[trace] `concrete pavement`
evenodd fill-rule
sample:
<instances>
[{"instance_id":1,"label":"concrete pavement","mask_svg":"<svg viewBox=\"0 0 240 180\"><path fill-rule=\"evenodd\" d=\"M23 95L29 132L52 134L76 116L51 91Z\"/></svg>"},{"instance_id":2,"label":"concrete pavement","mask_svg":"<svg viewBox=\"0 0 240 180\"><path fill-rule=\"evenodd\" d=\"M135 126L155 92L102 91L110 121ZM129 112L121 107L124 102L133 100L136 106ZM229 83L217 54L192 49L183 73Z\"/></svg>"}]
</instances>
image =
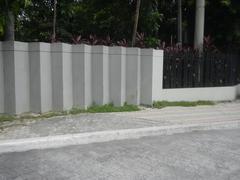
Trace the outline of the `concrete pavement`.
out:
<instances>
[{"instance_id":1,"label":"concrete pavement","mask_svg":"<svg viewBox=\"0 0 240 180\"><path fill-rule=\"evenodd\" d=\"M147 108L141 111L137 112L110 113L104 114L82 114L75 116L57 117L41 120L27 120L10 123L1 124L0 141L0 153L6 152L23 151L34 149L66 146L78 144L85 144L95 142L101 142L120 139L137 138L153 135L172 134L182 132L190 132L196 130L221 129L226 128L236 128L240 127L240 101L233 102L222 103L212 106L184 107L170 107L162 109L155 109Z\"/></svg>"},{"instance_id":2,"label":"concrete pavement","mask_svg":"<svg viewBox=\"0 0 240 180\"><path fill-rule=\"evenodd\" d=\"M240 129L234 130L215 130L176 134L167 136L157 136L131 140L114 141L103 143L96 143L85 145L72 146L54 149L37 150L33 150L26 152L20 152L0 154L0 180L48 180L64 180L66 179L75 180L157 180L161 179L168 180L194 180L206 179L211 180L240 180Z\"/></svg>"}]
</instances>

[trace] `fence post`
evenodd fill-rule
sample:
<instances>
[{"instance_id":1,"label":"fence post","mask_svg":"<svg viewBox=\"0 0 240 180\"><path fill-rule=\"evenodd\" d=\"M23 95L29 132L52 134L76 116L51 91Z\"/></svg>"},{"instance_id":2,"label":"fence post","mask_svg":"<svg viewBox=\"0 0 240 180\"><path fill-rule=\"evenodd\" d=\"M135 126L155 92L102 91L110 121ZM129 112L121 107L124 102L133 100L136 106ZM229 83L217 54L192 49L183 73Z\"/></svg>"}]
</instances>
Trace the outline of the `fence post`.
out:
<instances>
[{"instance_id":1,"label":"fence post","mask_svg":"<svg viewBox=\"0 0 240 180\"><path fill-rule=\"evenodd\" d=\"M3 44L3 54L4 78L5 86L4 84L5 98L5 111L6 113L15 114L19 114L25 112L29 112L30 108L30 97L29 72L29 60L28 47L28 43L25 43L13 41L5 42Z\"/></svg>"},{"instance_id":2,"label":"fence post","mask_svg":"<svg viewBox=\"0 0 240 180\"><path fill-rule=\"evenodd\" d=\"M109 62L108 47L104 46L93 46L92 49L92 91L93 103L95 103L98 105L103 105L109 103Z\"/></svg>"},{"instance_id":3,"label":"fence post","mask_svg":"<svg viewBox=\"0 0 240 180\"><path fill-rule=\"evenodd\" d=\"M140 103L140 91L141 73L141 68L140 53L140 49L138 48L127 48L126 51L126 101L128 104L132 104L139 105Z\"/></svg>"},{"instance_id":4,"label":"fence post","mask_svg":"<svg viewBox=\"0 0 240 180\"><path fill-rule=\"evenodd\" d=\"M153 90L152 98L152 102L161 100L161 93L163 89L163 75L164 61L163 50L153 50L153 87L152 92Z\"/></svg>"},{"instance_id":5,"label":"fence post","mask_svg":"<svg viewBox=\"0 0 240 180\"><path fill-rule=\"evenodd\" d=\"M109 65L110 65L109 69L110 91L110 102L114 102L112 103L116 106L123 106L126 99L126 48L120 47L109 47Z\"/></svg>"},{"instance_id":6,"label":"fence post","mask_svg":"<svg viewBox=\"0 0 240 180\"><path fill-rule=\"evenodd\" d=\"M3 65L3 55L2 42L0 42L0 113L4 113L4 80Z\"/></svg>"},{"instance_id":7,"label":"fence post","mask_svg":"<svg viewBox=\"0 0 240 180\"><path fill-rule=\"evenodd\" d=\"M50 44L46 43L43 43L36 42L32 43L29 43L29 47L30 73L30 108L32 112L38 112L36 113L43 112L47 112L51 110L52 110L52 85L51 64L51 51Z\"/></svg>"},{"instance_id":8,"label":"fence post","mask_svg":"<svg viewBox=\"0 0 240 180\"><path fill-rule=\"evenodd\" d=\"M240 84L239 84L237 85L236 86L236 93L237 91L236 97L240 97Z\"/></svg>"},{"instance_id":9,"label":"fence post","mask_svg":"<svg viewBox=\"0 0 240 180\"><path fill-rule=\"evenodd\" d=\"M145 49L141 49L141 104L148 105L152 105L154 101L157 101L161 99L161 92L163 88L163 51L161 50Z\"/></svg>"},{"instance_id":10,"label":"fence post","mask_svg":"<svg viewBox=\"0 0 240 180\"><path fill-rule=\"evenodd\" d=\"M91 66L91 46L85 45L74 45L73 48L73 56L72 54L73 62L73 103L75 107L80 107L85 109L86 108L92 104L92 87L91 89L92 84L91 73L92 75Z\"/></svg>"},{"instance_id":11,"label":"fence post","mask_svg":"<svg viewBox=\"0 0 240 180\"><path fill-rule=\"evenodd\" d=\"M53 99L53 110L61 111L64 110L71 109L73 105L72 76L72 46L67 44L61 43L55 43L51 45L52 70L52 74L53 94L52 93Z\"/></svg>"}]
</instances>

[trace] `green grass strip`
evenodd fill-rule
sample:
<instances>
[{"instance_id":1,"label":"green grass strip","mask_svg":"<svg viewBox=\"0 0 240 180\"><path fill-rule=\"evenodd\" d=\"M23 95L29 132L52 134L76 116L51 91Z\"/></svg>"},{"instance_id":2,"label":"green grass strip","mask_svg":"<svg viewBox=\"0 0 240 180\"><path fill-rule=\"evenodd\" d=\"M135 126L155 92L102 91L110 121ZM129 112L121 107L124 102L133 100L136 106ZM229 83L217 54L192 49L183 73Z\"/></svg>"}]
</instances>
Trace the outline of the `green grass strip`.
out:
<instances>
[{"instance_id":1,"label":"green grass strip","mask_svg":"<svg viewBox=\"0 0 240 180\"><path fill-rule=\"evenodd\" d=\"M16 119L16 116L11 115L7 115L3 114L2 116L0 113L0 122L2 122L11 121Z\"/></svg>"},{"instance_id":2,"label":"green grass strip","mask_svg":"<svg viewBox=\"0 0 240 180\"><path fill-rule=\"evenodd\" d=\"M49 112L37 115L27 114L21 115L19 116L0 114L0 123L3 122L16 120L31 119L44 119L58 116L73 115L74 115L82 113L100 113L115 112L119 112L136 111L140 110L138 106L134 105L123 104L125 105L123 106L118 106L120 107L115 106L112 104L108 104L104 105L96 105L90 106L87 110L75 107L68 111L54 112Z\"/></svg>"},{"instance_id":3,"label":"green grass strip","mask_svg":"<svg viewBox=\"0 0 240 180\"><path fill-rule=\"evenodd\" d=\"M154 108L158 108L160 109L166 107L176 106L189 107L195 106L210 105L214 105L215 103L211 101L196 101L192 102L182 101L173 102L163 101L156 101L158 102L154 102L153 105Z\"/></svg>"},{"instance_id":4,"label":"green grass strip","mask_svg":"<svg viewBox=\"0 0 240 180\"><path fill-rule=\"evenodd\" d=\"M120 112L133 111L137 111L139 110L138 106L133 105L129 105L125 104L124 106L118 106L120 107L114 106L112 105L114 104L106 104L108 105L99 106L95 105L88 108L87 111L87 112L91 113L95 113L110 112Z\"/></svg>"}]
</instances>

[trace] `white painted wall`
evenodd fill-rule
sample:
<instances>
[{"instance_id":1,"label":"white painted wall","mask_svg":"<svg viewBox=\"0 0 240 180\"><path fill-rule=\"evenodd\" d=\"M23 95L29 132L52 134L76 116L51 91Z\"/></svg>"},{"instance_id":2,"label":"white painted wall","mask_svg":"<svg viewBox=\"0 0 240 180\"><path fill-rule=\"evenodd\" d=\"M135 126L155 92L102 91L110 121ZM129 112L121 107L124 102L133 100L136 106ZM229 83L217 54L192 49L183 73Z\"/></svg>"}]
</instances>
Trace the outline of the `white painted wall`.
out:
<instances>
[{"instance_id":1,"label":"white painted wall","mask_svg":"<svg viewBox=\"0 0 240 180\"><path fill-rule=\"evenodd\" d=\"M141 81L141 66L140 49L138 48L127 48L126 51L126 101L128 104L132 104L139 105L140 103L140 99Z\"/></svg>"},{"instance_id":2,"label":"white painted wall","mask_svg":"<svg viewBox=\"0 0 240 180\"><path fill-rule=\"evenodd\" d=\"M63 52L62 58L63 64L63 99L64 105L63 109L71 109L73 106L73 96L72 71L72 46L67 44L62 44Z\"/></svg>"},{"instance_id":3,"label":"white painted wall","mask_svg":"<svg viewBox=\"0 0 240 180\"><path fill-rule=\"evenodd\" d=\"M126 48L122 47L109 47L109 72L110 90L110 102L111 102L116 106L123 106L126 100Z\"/></svg>"},{"instance_id":4,"label":"white painted wall","mask_svg":"<svg viewBox=\"0 0 240 180\"><path fill-rule=\"evenodd\" d=\"M240 97L240 83L237 87L237 96Z\"/></svg>"},{"instance_id":5,"label":"white painted wall","mask_svg":"<svg viewBox=\"0 0 240 180\"><path fill-rule=\"evenodd\" d=\"M85 45L75 45L72 50L73 52L72 56L73 64L73 71L72 69L73 77L73 101L74 107L77 107L86 108L92 104L92 83L91 85L92 79L92 71L91 66L92 68L91 51L91 46Z\"/></svg>"},{"instance_id":6,"label":"white painted wall","mask_svg":"<svg viewBox=\"0 0 240 180\"><path fill-rule=\"evenodd\" d=\"M140 103L146 105L147 105L151 104L152 100L152 94L153 78L152 74L153 68L153 59L152 54L153 56L153 50L151 49L141 49L141 86Z\"/></svg>"},{"instance_id":7,"label":"white painted wall","mask_svg":"<svg viewBox=\"0 0 240 180\"><path fill-rule=\"evenodd\" d=\"M3 53L3 57L4 81L4 109L5 113L15 114L16 112L16 102L15 95L16 97L15 90L15 71L14 52L14 44L10 42L4 42L3 44L2 42Z\"/></svg>"},{"instance_id":8,"label":"white painted wall","mask_svg":"<svg viewBox=\"0 0 240 180\"><path fill-rule=\"evenodd\" d=\"M47 112L52 110L52 72L51 53L51 48L50 44L44 43L40 43L40 64L41 64L40 68L41 86L41 112ZM31 58L30 60L32 60Z\"/></svg>"},{"instance_id":9,"label":"white painted wall","mask_svg":"<svg viewBox=\"0 0 240 180\"><path fill-rule=\"evenodd\" d=\"M26 112L45 112L55 110L59 111L66 110L76 107L86 108L94 103L101 105L113 102L115 106L120 106L126 103L140 105L138 104L151 105L155 101L159 101L163 100L170 101L187 101L208 100L215 101L234 100L240 93L240 85L229 87L198 88L162 89L163 73L163 51L159 50L134 48L114 47L79 45L72 45L60 43L49 44L45 43L2 42L0 45L0 113L5 113L18 114Z\"/></svg>"},{"instance_id":10,"label":"white painted wall","mask_svg":"<svg viewBox=\"0 0 240 180\"><path fill-rule=\"evenodd\" d=\"M30 108L30 87L29 83L30 81L29 62L28 47L28 43L26 43L14 42L15 49L14 53L15 69L15 80L16 108L16 114L23 112L29 112Z\"/></svg>"},{"instance_id":11,"label":"white painted wall","mask_svg":"<svg viewBox=\"0 0 240 180\"><path fill-rule=\"evenodd\" d=\"M62 45L60 44L55 43L51 45L51 51L52 69L52 90L53 110L57 110L59 111L64 109L63 88L63 64L62 49Z\"/></svg>"},{"instance_id":12,"label":"white painted wall","mask_svg":"<svg viewBox=\"0 0 240 180\"><path fill-rule=\"evenodd\" d=\"M161 92L161 96L160 100L171 101L196 101L200 100L219 101L225 101L232 100L236 99L237 93L237 86L233 86L229 87L219 87L199 88L187 88L167 89L163 89Z\"/></svg>"},{"instance_id":13,"label":"white painted wall","mask_svg":"<svg viewBox=\"0 0 240 180\"><path fill-rule=\"evenodd\" d=\"M71 45L66 44L62 43L55 43L51 45L51 50L52 54L51 59L52 57L52 88L53 106L53 110L62 111L62 110L71 109L73 105L73 96L72 75L72 49Z\"/></svg>"},{"instance_id":14,"label":"white painted wall","mask_svg":"<svg viewBox=\"0 0 240 180\"><path fill-rule=\"evenodd\" d=\"M162 81L163 75L162 71L163 67L163 51L161 50L145 49L141 49L141 104L148 105L152 105L153 101L157 101L161 99L160 98L161 94L160 93L162 89Z\"/></svg>"},{"instance_id":15,"label":"white painted wall","mask_svg":"<svg viewBox=\"0 0 240 180\"><path fill-rule=\"evenodd\" d=\"M109 50L108 47L104 46L92 46L92 93L93 103L94 103L98 105L106 104L110 103L109 86L109 53L108 55Z\"/></svg>"},{"instance_id":16,"label":"white painted wall","mask_svg":"<svg viewBox=\"0 0 240 180\"><path fill-rule=\"evenodd\" d=\"M42 102L41 93L41 68L40 45L39 43L30 43L29 46L29 58L32 60L28 63L30 63L30 103L31 111L36 112L41 112L41 106Z\"/></svg>"},{"instance_id":17,"label":"white painted wall","mask_svg":"<svg viewBox=\"0 0 240 180\"><path fill-rule=\"evenodd\" d=\"M7 42L3 43L3 53L4 75L4 80L5 84L4 86L5 96L4 94L5 99L5 103L4 108L6 113L18 114L24 112L28 112L30 109L30 87L29 83L30 81L29 62L28 47L28 43L14 42Z\"/></svg>"},{"instance_id":18,"label":"white painted wall","mask_svg":"<svg viewBox=\"0 0 240 180\"><path fill-rule=\"evenodd\" d=\"M153 64L152 79L153 83L152 86L152 102L155 101L159 100L161 98L161 94L160 92L163 88L163 51L161 50L153 50Z\"/></svg>"},{"instance_id":19,"label":"white painted wall","mask_svg":"<svg viewBox=\"0 0 240 180\"><path fill-rule=\"evenodd\" d=\"M50 44L46 43L30 43L29 46L30 69L30 105L31 109L29 109L33 112L47 112L51 110L52 110L52 84L51 63L51 49Z\"/></svg>"}]
</instances>

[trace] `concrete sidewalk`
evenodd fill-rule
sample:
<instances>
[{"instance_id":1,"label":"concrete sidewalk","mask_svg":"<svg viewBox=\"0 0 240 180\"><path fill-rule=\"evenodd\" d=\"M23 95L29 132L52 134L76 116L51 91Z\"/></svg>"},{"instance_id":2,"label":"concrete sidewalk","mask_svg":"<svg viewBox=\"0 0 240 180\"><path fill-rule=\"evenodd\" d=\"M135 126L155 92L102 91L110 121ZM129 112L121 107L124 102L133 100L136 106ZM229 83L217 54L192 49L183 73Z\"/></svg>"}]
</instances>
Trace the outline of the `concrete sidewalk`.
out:
<instances>
[{"instance_id":1,"label":"concrete sidewalk","mask_svg":"<svg viewBox=\"0 0 240 180\"><path fill-rule=\"evenodd\" d=\"M229 128L236 128L240 127L240 101L233 101L235 102L222 103L212 106L184 107L169 107L162 109L155 109L147 108L141 111L135 112L109 113L86 114L82 114L74 116L58 117L47 119L30 120L18 121L1 125L0 136L0 152L23 151L33 149L39 149L79 144L84 144L96 142L100 142L120 139L137 138L145 136L186 132L197 130L203 130Z\"/></svg>"}]
</instances>

